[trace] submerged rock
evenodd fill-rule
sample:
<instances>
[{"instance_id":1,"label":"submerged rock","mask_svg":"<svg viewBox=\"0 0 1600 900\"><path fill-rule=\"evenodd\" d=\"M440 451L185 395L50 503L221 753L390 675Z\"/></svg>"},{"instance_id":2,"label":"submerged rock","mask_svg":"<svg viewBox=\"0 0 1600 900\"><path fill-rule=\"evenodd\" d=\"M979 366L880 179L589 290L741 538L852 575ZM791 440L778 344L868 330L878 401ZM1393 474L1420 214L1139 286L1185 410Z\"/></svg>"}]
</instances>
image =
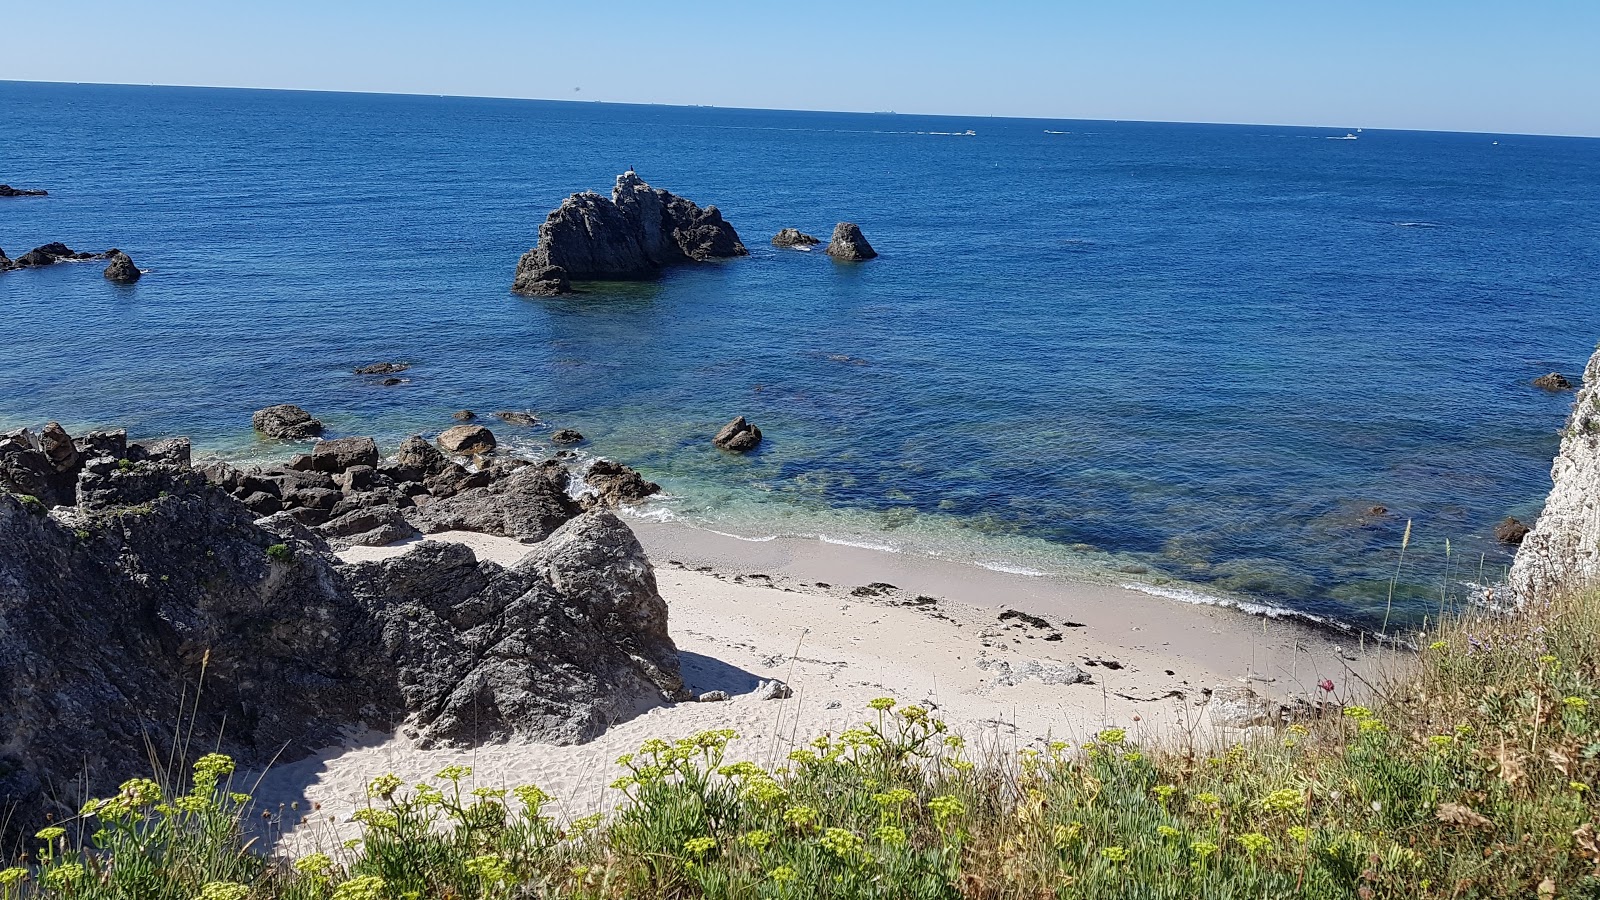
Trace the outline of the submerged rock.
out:
<instances>
[{"instance_id":1,"label":"submerged rock","mask_svg":"<svg viewBox=\"0 0 1600 900\"><path fill-rule=\"evenodd\" d=\"M783 247L808 247L817 245L821 243L820 239L793 228L784 228L774 236L771 242L774 246Z\"/></svg>"},{"instance_id":2,"label":"submerged rock","mask_svg":"<svg viewBox=\"0 0 1600 900\"><path fill-rule=\"evenodd\" d=\"M861 230L855 223L841 222L836 225L830 242L825 251L828 255L836 259L851 261L859 261L877 257L877 253L867 241Z\"/></svg>"},{"instance_id":3,"label":"submerged rock","mask_svg":"<svg viewBox=\"0 0 1600 900\"><path fill-rule=\"evenodd\" d=\"M570 429L561 429L552 434L550 439L552 443L560 445L573 445L583 442L585 439L584 435L576 430Z\"/></svg>"},{"instance_id":4,"label":"submerged rock","mask_svg":"<svg viewBox=\"0 0 1600 900\"><path fill-rule=\"evenodd\" d=\"M23 189L15 188L8 184L0 184L0 198L47 196L48 191L40 189Z\"/></svg>"},{"instance_id":5,"label":"submerged rock","mask_svg":"<svg viewBox=\"0 0 1600 900\"><path fill-rule=\"evenodd\" d=\"M549 296L571 292L570 280L608 280L648 278L670 265L747 255L748 251L715 206L703 207L667 191L650 187L631 170L618 177L610 199L590 191L571 195L540 226L538 244L519 259L512 291L533 296Z\"/></svg>"},{"instance_id":6,"label":"submerged rock","mask_svg":"<svg viewBox=\"0 0 1600 900\"><path fill-rule=\"evenodd\" d=\"M356 368L353 373L359 375L391 375L406 371L410 368L410 364L402 362L382 362Z\"/></svg>"},{"instance_id":7,"label":"submerged rock","mask_svg":"<svg viewBox=\"0 0 1600 900\"><path fill-rule=\"evenodd\" d=\"M1573 389L1572 383L1561 374L1553 372L1534 379L1532 385L1548 391L1559 392Z\"/></svg>"},{"instance_id":8,"label":"submerged rock","mask_svg":"<svg viewBox=\"0 0 1600 900\"><path fill-rule=\"evenodd\" d=\"M762 434L760 429L746 420L744 416L739 416L724 426L713 438L713 445L726 451L743 453L755 448L762 441Z\"/></svg>"},{"instance_id":9,"label":"submerged rock","mask_svg":"<svg viewBox=\"0 0 1600 900\"><path fill-rule=\"evenodd\" d=\"M107 252L106 257L109 261L103 272L103 277L115 283L131 284L137 281L142 277L142 273L134 263L129 255L120 250L113 249Z\"/></svg>"},{"instance_id":10,"label":"submerged rock","mask_svg":"<svg viewBox=\"0 0 1600 900\"><path fill-rule=\"evenodd\" d=\"M497 411L494 416L507 424L522 427L534 427L541 424L539 418L530 412L510 411Z\"/></svg>"},{"instance_id":11,"label":"submerged rock","mask_svg":"<svg viewBox=\"0 0 1600 900\"><path fill-rule=\"evenodd\" d=\"M465 409L455 412L452 416L453 420L461 422L468 422L476 419L476 415L474 411Z\"/></svg>"}]
</instances>

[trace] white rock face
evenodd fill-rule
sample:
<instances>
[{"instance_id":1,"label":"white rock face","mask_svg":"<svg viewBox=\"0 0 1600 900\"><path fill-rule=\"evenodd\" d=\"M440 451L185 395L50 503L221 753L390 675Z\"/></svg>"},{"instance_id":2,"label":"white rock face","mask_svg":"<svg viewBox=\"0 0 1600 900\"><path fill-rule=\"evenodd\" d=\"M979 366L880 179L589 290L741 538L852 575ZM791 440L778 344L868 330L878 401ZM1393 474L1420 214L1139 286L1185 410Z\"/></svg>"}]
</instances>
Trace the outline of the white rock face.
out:
<instances>
[{"instance_id":1,"label":"white rock face","mask_svg":"<svg viewBox=\"0 0 1600 900\"><path fill-rule=\"evenodd\" d=\"M1523 539L1508 576L1508 585L1519 602L1549 597L1556 592L1581 588L1600 580L1600 350L1589 359L1559 451L1552 468L1553 487L1544 509L1531 532Z\"/></svg>"}]
</instances>

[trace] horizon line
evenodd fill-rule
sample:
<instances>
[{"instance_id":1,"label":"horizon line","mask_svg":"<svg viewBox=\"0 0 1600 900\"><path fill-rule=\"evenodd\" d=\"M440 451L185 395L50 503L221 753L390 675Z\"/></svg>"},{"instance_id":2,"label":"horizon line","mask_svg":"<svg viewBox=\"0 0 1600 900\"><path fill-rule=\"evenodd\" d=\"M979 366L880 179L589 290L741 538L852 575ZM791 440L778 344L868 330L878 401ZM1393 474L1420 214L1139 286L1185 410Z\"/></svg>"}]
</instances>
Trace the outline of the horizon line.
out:
<instances>
[{"instance_id":1,"label":"horizon line","mask_svg":"<svg viewBox=\"0 0 1600 900\"><path fill-rule=\"evenodd\" d=\"M607 104L625 106L649 106L679 109L710 109L751 112L783 112L870 116L879 115L897 115L931 117L963 117L1048 122L1092 122L1138 124L1170 124L1281 128L1360 128L1364 130L1438 134L1457 134L1511 137L1539 137L1590 140L1600 139L1600 134L1577 134L1550 132L1529 132L1399 128L1395 127L1258 122L1224 122L1194 119L1089 118L996 115L991 113L941 113L822 109L811 108L731 106L614 100L581 100L566 98L416 92L322 88L290 88L243 85L170 84L164 83L76 81L47 81L0 77L0 83L46 85L163 88L329 94L581 104Z\"/></svg>"}]
</instances>

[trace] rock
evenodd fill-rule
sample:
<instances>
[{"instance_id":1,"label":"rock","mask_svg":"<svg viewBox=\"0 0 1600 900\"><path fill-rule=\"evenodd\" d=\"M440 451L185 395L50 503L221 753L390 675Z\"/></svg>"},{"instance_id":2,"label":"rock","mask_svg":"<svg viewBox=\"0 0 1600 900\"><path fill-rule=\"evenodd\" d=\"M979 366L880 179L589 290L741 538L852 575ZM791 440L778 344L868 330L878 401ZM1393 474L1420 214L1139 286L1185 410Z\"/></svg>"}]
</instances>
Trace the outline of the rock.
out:
<instances>
[{"instance_id":1,"label":"rock","mask_svg":"<svg viewBox=\"0 0 1600 900\"><path fill-rule=\"evenodd\" d=\"M865 238L857 224L842 221L836 225L830 242L825 251L830 256L836 259L852 261L871 259L878 255Z\"/></svg>"},{"instance_id":2,"label":"rock","mask_svg":"<svg viewBox=\"0 0 1600 900\"><path fill-rule=\"evenodd\" d=\"M726 691L720 690L713 690L698 694L693 698L697 702L725 702L731 700L730 696Z\"/></svg>"},{"instance_id":3,"label":"rock","mask_svg":"<svg viewBox=\"0 0 1600 900\"><path fill-rule=\"evenodd\" d=\"M353 466L363 466L375 469L381 458L375 442L371 437L348 437L317 442L313 447L312 462L313 470L330 473L343 472Z\"/></svg>"},{"instance_id":4,"label":"rock","mask_svg":"<svg viewBox=\"0 0 1600 900\"><path fill-rule=\"evenodd\" d=\"M323 426L321 422L314 418L304 409L292 404L281 404L262 409L254 413L252 421L255 430L268 436L282 440L302 441L321 434Z\"/></svg>"},{"instance_id":5,"label":"rock","mask_svg":"<svg viewBox=\"0 0 1600 900\"><path fill-rule=\"evenodd\" d=\"M48 191L39 189L23 189L15 188L7 184L0 184L0 198L28 197L39 196L47 196Z\"/></svg>"},{"instance_id":6,"label":"rock","mask_svg":"<svg viewBox=\"0 0 1600 900\"><path fill-rule=\"evenodd\" d=\"M623 504L637 503L662 490L658 484L645 480L635 469L609 460L594 461L585 475L585 482L595 493L586 499L590 506L614 508Z\"/></svg>"},{"instance_id":7,"label":"rock","mask_svg":"<svg viewBox=\"0 0 1600 900\"><path fill-rule=\"evenodd\" d=\"M461 425L445 430L437 439L438 446L447 453L458 455L473 455L490 452L496 445L495 437L489 429L475 425Z\"/></svg>"},{"instance_id":8,"label":"rock","mask_svg":"<svg viewBox=\"0 0 1600 900\"><path fill-rule=\"evenodd\" d=\"M376 471L374 467L366 465L353 465L343 472L333 476L333 480L338 490L347 494L356 492L367 491L380 486L376 481Z\"/></svg>"},{"instance_id":9,"label":"rock","mask_svg":"<svg viewBox=\"0 0 1600 900\"><path fill-rule=\"evenodd\" d=\"M667 700L686 699L663 602L644 551L624 523L605 513L568 520L512 570L477 560L465 545L428 542L394 558L356 564L338 562L328 545L389 542L411 532L391 506L364 508L321 522L323 511L267 512L279 498L257 491L243 505L220 486L247 478L226 464L209 464L205 473L166 463L123 465L106 455L83 465L79 507L58 517L40 515L34 502L0 493L0 808L16 811L7 828L28 830L73 816L86 795L111 796L123 780L148 770L148 748L193 744L194 754L215 749L252 768L295 759L341 739L349 727L400 728L424 747L463 746L490 740L581 741ZM22 434L0 436L0 458L25 452L49 459ZM287 479L291 470L270 466L250 478ZM506 480L539 477L539 467L525 467Z\"/></svg>"},{"instance_id":10,"label":"rock","mask_svg":"<svg viewBox=\"0 0 1600 900\"><path fill-rule=\"evenodd\" d=\"M452 417L455 421L464 422L469 422L476 419L476 414L471 410L464 409L453 414Z\"/></svg>"},{"instance_id":11,"label":"rock","mask_svg":"<svg viewBox=\"0 0 1600 900\"><path fill-rule=\"evenodd\" d=\"M762 441L762 433L758 427L748 422L743 416L739 416L724 426L713 438L713 443L717 448L732 452L746 452L755 448Z\"/></svg>"},{"instance_id":12,"label":"rock","mask_svg":"<svg viewBox=\"0 0 1600 900\"><path fill-rule=\"evenodd\" d=\"M117 459L126 458L129 449L125 429L88 432L76 439L76 444L81 456L86 459L107 456Z\"/></svg>"},{"instance_id":13,"label":"rock","mask_svg":"<svg viewBox=\"0 0 1600 900\"><path fill-rule=\"evenodd\" d=\"M784 228L770 241L774 246L783 247L810 247L821 243L820 239L793 228Z\"/></svg>"},{"instance_id":14,"label":"rock","mask_svg":"<svg viewBox=\"0 0 1600 900\"><path fill-rule=\"evenodd\" d=\"M409 369L411 364L402 362L381 362L353 369L353 373L359 375L394 375Z\"/></svg>"},{"instance_id":15,"label":"rock","mask_svg":"<svg viewBox=\"0 0 1600 900\"><path fill-rule=\"evenodd\" d=\"M584 436L579 432L573 429L561 429L552 434L550 439L552 443L560 445L572 445L580 443L585 440Z\"/></svg>"},{"instance_id":16,"label":"rock","mask_svg":"<svg viewBox=\"0 0 1600 900\"><path fill-rule=\"evenodd\" d=\"M192 446L190 440L184 437L177 437L160 440L149 444L128 443L126 453L127 458L136 462L146 461L187 467L191 465L192 457Z\"/></svg>"},{"instance_id":17,"label":"rock","mask_svg":"<svg viewBox=\"0 0 1600 900\"><path fill-rule=\"evenodd\" d=\"M487 471L470 472L464 467L452 461L438 472L424 479L424 486L431 495L438 498L447 498L470 489L487 486L492 479Z\"/></svg>"},{"instance_id":18,"label":"rock","mask_svg":"<svg viewBox=\"0 0 1600 900\"><path fill-rule=\"evenodd\" d=\"M287 492L282 499L286 507L317 510L331 513L343 500L345 495L338 489L311 487L294 489Z\"/></svg>"},{"instance_id":19,"label":"rock","mask_svg":"<svg viewBox=\"0 0 1600 900\"><path fill-rule=\"evenodd\" d=\"M282 501L275 495L261 491L253 491L243 497L240 502L253 513L258 516L267 516L283 511Z\"/></svg>"},{"instance_id":20,"label":"rock","mask_svg":"<svg viewBox=\"0 0 1600 900\"><path fill-rule=\"evenodd\" d=\"M534 427L541 424L539 419L530 412L506 411L499 411L494 413L495 417L511 425L525 427Z\"/></svg>"},{"instance_id":21,"label":"rock","mask_svg":"<svg viewBox=\"0 0 1600 900\"><path fill-rule=\"evenodd\" d=\"M452 464L434 446L419 436L412 436L402 442L396 454L396 464L413 476L403 480L420 481L427 477L437 474Z\"/></svg>"},{"instance_id":22,"label":"rock","mask_svg":"<svg viewBox=\"0 0 1600 900\"><path fill-rule=\"evenodd\" d=\"M790 699L793 695L793 691L785 682L778 680L760 681L754 693L755 698L761 701Z\"/></svg>"},{"instance_id":23,"label":"rock","mask_svg":"<svg viewBox=\"0 0 1600 900\"><path fill-rule=\"evenodd\" d=\"M1551 472L1552 488L1534 526L1522 539L1505 581L1517 602L1546 599L1580 590L1600 581L1600 518L1595 515L1596 499L1600 494L1600 401L1600 350L1588 360Z\"/></svg>"},{"instance_id":24,"label":"rock","mask_svg":"<svg viewBox=\"0 0 1600 900\"><path fill-rule=\"evenodd\" d=\"M512 291L532 296L549 296L571 292L570 280L607 280L648 278L669 265L748 255L748 251L714 205L703 208L669 192L651 187L630 170L618 177L610 199L593 192L576 193L562 202L539 228L539 243L519 260Z\"/></svg>"},{"instance_id":25,"label":"rock","mask_svg":"<svg viewBox=\"0 0 1600 900\"><path fill-rule=\"evenodd\" d=\"M54 242L36 248L24 254L13 261L14 266L21 268L48 266L62 260L68 260L80 258L87 258L91 254L81 254L72 250L60 242Z\"/></svg>"},{"instance_id":26,"label":"rock","mask_svg":"<svg viewBox=\"0 0 1600 900\"><path fill-rule=\"evenodd\" d=\"M1571 382L1561 374L1552 372L1534 379L1532 384L1542 389L1553 392L1559 392L1573 389Z\"/></svg>"},{"instance_id":27,"label":"rock","mask_svg":"<svg viewBox=\"0 0 1600 900\"><path fill-rule=\"evenodd\" d=\"M1497 525L1494 531L1494 538L1501 543L1511 545L1520 545L1531 530L1527 525L1514 517L1508 517Z\"/></svg>"},{"instance_id":28,"label":"rock","mask_svg":"<svg viewBox=\"0 0 1600 900\"><path fill-rule=\"evenodd\" d=\"M69 505L74 502L75 476L71 471L60 472L41 448L39 439L24 429L6 435L0 441L0 491L33 497L47 507Z\"/></svg>"},{"instance_id":29,"label":"rock","mask_svg":"<svg viewBox=\"0 0 1600 900\"><path fill-rule=\"evenodd\" d=\"M419 532L404 518L399 510L392 506L378 506L358 509L330 519L315 528L317 533L327 538L330 547L337 550L358 546L383 546L418 536Z\"/></svg>"},{"instance_id":30,"label":"rock","mask_svg":"<svg viewBox=\"0 0 1600 900\"><path fill-rule=\"evenodd\" d=\"M405 383L409 380L396 377L389 377L381 380L380 385L383 386L395 386Z\"/></svg>"},{"instance_id":31,"label":"rock","mask_svg":"<svg viewBox=\"0 0 1600 900\"><path fill-rule=\"evenodd\" d=\"M79 463L80 455L76 445L71 437L58 422L50 422L41 431L39 437L39 449L45 454L55 472L64 473L72 471Z\"/></svg>"},{"instance_id":32,"label":"rock","mask_svg":"<svg viewBox=\"0 0 1600 900\"><path fill-rule=\"evenodd\" d=\"M483 484L446 492L434 491L435 501L405 511L406 519L425 534L448 530L467 530L513 538L529 543L543 540L581 511L565 490L566 470L557 463L549 466L531 466L520 469L503 479L491 482L487 473L474 473Z\"/></svg>"},{"instance_id":33,"label":"rock","mask_svg":"<svg viewBox=\"0 0 1600 900\"><path fill-rule=\"evenodd\" d=\"M131 284L138 281L142 276L142 272L125 252L114 249L107 252L108 263L103 272L103 277L115 283Z\"/></svg>"}]
</instances>

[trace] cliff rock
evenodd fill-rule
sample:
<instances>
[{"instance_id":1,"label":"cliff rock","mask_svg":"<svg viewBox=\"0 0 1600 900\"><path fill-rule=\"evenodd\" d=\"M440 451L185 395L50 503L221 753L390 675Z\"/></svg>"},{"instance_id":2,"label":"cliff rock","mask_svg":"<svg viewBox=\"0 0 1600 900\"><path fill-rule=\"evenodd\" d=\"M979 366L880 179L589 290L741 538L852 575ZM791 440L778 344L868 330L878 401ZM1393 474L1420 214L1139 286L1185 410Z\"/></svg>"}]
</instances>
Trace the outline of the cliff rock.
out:
<instances>
[{"instance_id":1,"label":"cliff rock","mask_svg":"<svg viewBox=\"0 0 1600 900\"><path fill-rule=\"evenodd\" d=\"M608 280L648 278L669 265L748 255L746 248L715 206L702 207L662 189L652 188L630 170L618 177L610 199L590 191L571 195L540 226L538 244L519 260L513 285L514 292L546 297L571 291L570 280Z\"/></svg>"},{"instance_id":2,"label":"cliff rock","mask_svg":"<svg viewBox=\"0 0 1600 900\"><path fill-rule=\"evenodd\" d=\"M783 247L810 247L821 243L820 239L793 228L784 228L770 241L774 246Z\"/></svg>"},{"instance_id":3,"label":"cliff rock","mask_svg":"<svg viewBox=\"0 0 1600 900\"><path fill-rule=\"evenodd\" d=\"M1516 598L1524 602L1562 591L1579 589L1600 578L1600 351L1589 360L1552 469L1552 488L1543 510L1532 529L1522 539L1506 582Z\"/></svg>"}]
</instances>

